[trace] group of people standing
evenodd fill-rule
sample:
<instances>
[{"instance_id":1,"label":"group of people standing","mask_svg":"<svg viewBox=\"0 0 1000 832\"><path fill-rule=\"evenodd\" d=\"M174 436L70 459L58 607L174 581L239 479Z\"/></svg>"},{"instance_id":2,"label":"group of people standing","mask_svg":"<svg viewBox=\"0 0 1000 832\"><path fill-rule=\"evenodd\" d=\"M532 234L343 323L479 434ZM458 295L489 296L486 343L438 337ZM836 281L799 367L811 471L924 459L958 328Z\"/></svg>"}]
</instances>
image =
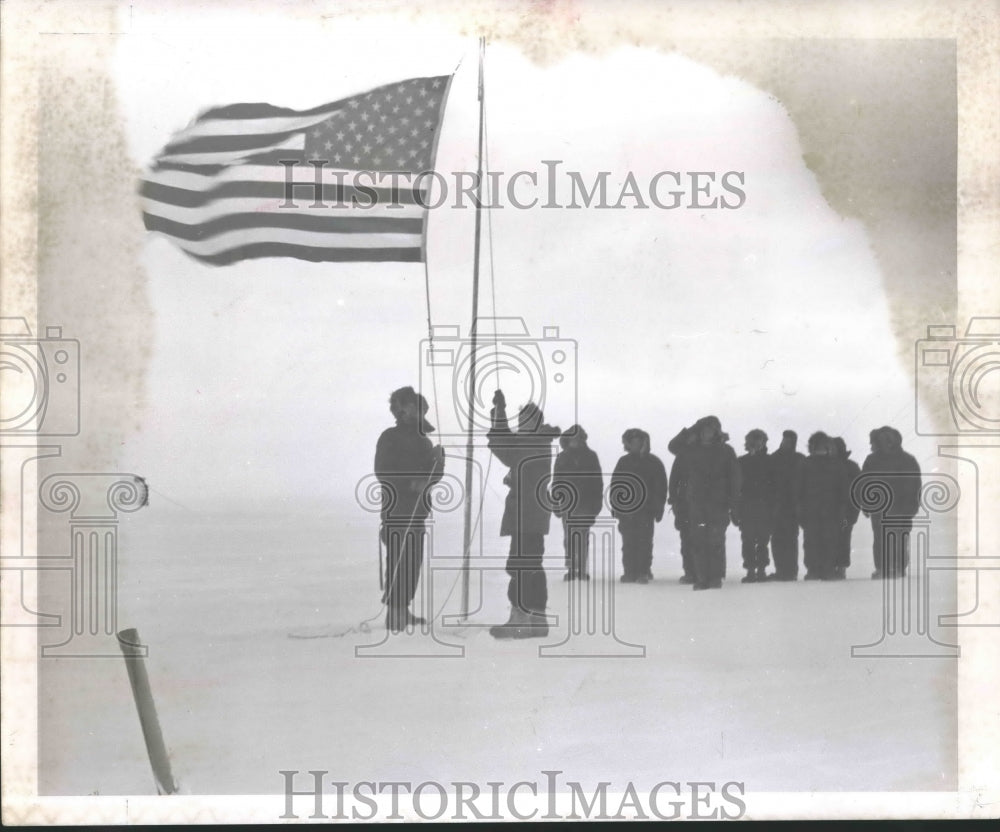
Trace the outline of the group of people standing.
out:
<instances>
[{"instance_id":1,"label":"group of people standing","mask_svg":"<svg viewBox=\"0 0 1000 832\"><path fill-rule=\"evenodd\" d=\"M708 416L677 434L668 447L676 457L671 473L671 502L680 536L684 574L680 581L693 584L696 589L719 588L725 575L725 534L729 521L740 528L745 584L770 580L796 581L799 573L798 556L800 527L803 535L803 559L806 580L842 580L850 563L851 534L860 512L851 499L851 488L860 471L842 440L818 431L809 438L807 458L797 451L797 433L785 429L779 448L769 454L767 433L760 429L750 430L744 439L745 454L737 458L716 417ZM766 572L773 554L774 572Z\"/></svg>"},{"instance_id":2,"label":"group of people standing","mask_svg":"<svg viewBox=\"0 0 1000 832\"><path fill-rule=\"evenodd\" d=\"M873 530L874 578L896 578L907 573L909 530L919 506L920 467L902 448L901 433L888 426L871 431L871 453L860 468L851 458L843 439L816 432L808 440L808 457L797 451L797 433L785 429L779 448L769 454L766 432L754 428L745 437L745 454L738 458L717 416L706 416L680 431L667 445L674 458L669 477L662 461L652 453L649 433L635 427L623 432L623 454L612 473L607 497L622 539L622 583L650 582L655 524L661 521L669 504L680 539L683 574L679 581L701 591L720 587L726 575L725 535L730 522L741 529L744 583L797 580L799 528L803 535L805 580L841 580L850 564L851 534L861 512L852 488L860 475L870 474L885 498L869 512ZM503 482L509 487L499 534L511 538L507 564L510 619L490 629L496 639L547 636L547 584L543 566L544 542L553 512L563 522L566 581L587 580L590 531L604 505L604 476L597 454L587 445L587 432L577 424L564 432L546 423L541 409L531 402L519 410L516 432L509 427L504 394L498 390L494 396L487 447L509 471ZM388 629L396 631L423 621L409 613L423 557L423 523L430 510L424 495L442 475L443 452L427 439L426 401L410 387L393 392L389 405L398 422L379 437L374 471L383 485L382 536L388 551L385 596ZM558 440L561 449L553 462L553 444ZM773 553L774 572L766 571Z\"/></svg>"}]
</instances>

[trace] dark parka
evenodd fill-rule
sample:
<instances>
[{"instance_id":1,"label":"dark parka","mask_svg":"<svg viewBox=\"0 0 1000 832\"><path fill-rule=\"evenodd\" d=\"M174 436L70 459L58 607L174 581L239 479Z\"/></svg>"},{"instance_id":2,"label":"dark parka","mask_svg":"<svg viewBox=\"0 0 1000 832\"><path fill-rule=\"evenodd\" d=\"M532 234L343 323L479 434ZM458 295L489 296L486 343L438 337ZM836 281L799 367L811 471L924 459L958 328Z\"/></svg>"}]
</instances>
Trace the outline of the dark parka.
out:
<instances>
[{"instance_id":1,"label":"dark parka","mask_svg":"<svg viewBox=\"0 0 1000 832\"><path fill-rule=\"evenodd\" d=\"M377 442L374 466L374 472L382 487L382 503L381 516L383 521L421 521L430 514L430 505L427 496L428 489L440 480L443 474L443 466L435 457L431 441L425 434L433 431L433 427L424 420L420 425L400 422L382 432Z\"/></svg>"},{"instance_id":2,"label":"dark parka","mask_svg":"<svg viewBox=\"0 0 1000 832\"><path fill-rule=\"evenodd\" d=\"M857 522L860 512L860 507L853 502L851 491L856 479L861 475L861 468L857 463L845 456L842 456L837 459L843 467L845 472L847 495L847 508L846 510L848 523L852 526Z\"/></svg>"},{"instance_id":3,"label":"dark parka","mask_svg":"<svg viewBox=\"0 0 1000 832\"><path fill-rule=\"evenodd\" d=\"M619 519L644 515L653 517L657 522L663 518L668 492L668 481L665 467L659 457L649 452L649 442L648 435L644 435L644 447L641 453L627 453L619 459L613 472L610 489L612 514ZM637 480L641 483L642 501L636 505L622 495L636 494Z\"/></svg>"},{"instance_id":4,"label":"dark parka","mask_svg":"<svg viewBox=\"0 0 1000 832\"><path fill-rule=\"evenodd\" d=\"M591 521L601 512L603 501L603 481L601 468L597 454L587 446L578 448L566 447L556 457L552 481L553 502L558 506L560 502L560 494L572 494L571 509L560 514L574 520Z\"/></svg>"},{"instance_id":5,"label":"dark parka","mask_svg":"<svg viewBox=\"0 0 1000 832\"><path fill-rule=\"evenodd\" d=\"M797 490L802 468L805 462L805 455L795 450L780 447L769 455L775 487L774 498L774 508L776 517L794 520L797 508Z\"/></svg>"},{"instance_id":6,"label":"dark parka","mask_svg":"<svg viewBox=\"0 0 1000 832\"><path fill-rule=\"evenodd\" d=\"M919 509L921 485L921 470L915 458L893 442L888 449L873 452L865 460L861 470L863 475L879 475L865 477L865 482L880 481L886 484L891 495L889 505L882 511L876 512L887 517L914 517Z\"/></svg>"},{"instance_id":7,"label":"dark parka","mask_svg":"<svg viewBox=\"0 0 1000 832\"><path fill-rule=\"evenodd\" d=\"M747 453L739 458L741 481L741 503L740 514L744 517L752 516L768 520L773 517L776 492L774 466L771 456L764 452L754 454Z\"/></svg>"},{"instance_id":8,"label":"dark parka","mask_svg":"<svg viewBox=\"0 0 1000 832\"><path fill-rule=\"evenodd\" d=\"M687 519L687 504L683 497L686 488L689 453L692 446L688 444L687 438L695 428L683 428L668 444L668 451L675 456L669 475L668 502L672 508L675 518L675 525L678 529Z\"/></svg>"},{"instance_id":9,"label":"dark parka","mask_svg":"<svg viewBox=\"0 0 1000 832\"><path fill-rule=\"evenodd\" d=\"M800 470L797 491L797 515L799 524L804 527L810 524L829 522L838 525L849 518L849 502L846 469L840 460L830 456L814 454L806 457Z\"/></svg>"},{"instance_id":10,"label":"dark parka","mask_svg":"<svg viewBox=\"0 0 1000 832\"><path fill-rule=\"evenodd\" d=\"M552 444L561 433L558 428L543 424L535 431L510 431L505 408L493 408L493 423L488 435L488 446L500 462L510 468L508 492L500 532L500 536L511 536L539 534L544 535L549 532L551 515L545 491L549 488L552 473L553 455Z\"/></svg>"},{"instance_id":11,"label":"dark parka","mask_svg":"<svg viewBox=\"0 0 1000 832\"><path fill-rule=\"evenodd\" d=\"M731 513L737 517L741 500L741 475L736 455L732 447L725 443L726 435L721 433L711 444L705 445L700 442L691 447L687 453L685 466L686 480L684 484L683 498L689 520L694 526L706 523L728 524Z\"/></svg>"}]
</instances>

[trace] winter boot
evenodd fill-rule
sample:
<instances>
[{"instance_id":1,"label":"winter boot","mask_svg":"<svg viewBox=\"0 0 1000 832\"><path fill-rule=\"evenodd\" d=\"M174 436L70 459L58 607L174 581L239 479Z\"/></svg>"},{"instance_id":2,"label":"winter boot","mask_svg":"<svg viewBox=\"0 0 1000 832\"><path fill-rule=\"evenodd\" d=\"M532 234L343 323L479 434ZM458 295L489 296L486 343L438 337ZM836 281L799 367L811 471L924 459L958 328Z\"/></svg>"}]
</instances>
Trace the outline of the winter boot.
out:
<instances>
[{"instance_id":1,"label":"winter boot","mask_svg":"<svg viewBox=\"0 0 1000 832\"><path fill-rule=\"evenodd\" d=\"M501 639L508 639L515 638L518 630L527 620L527 614L518 607L514 606L511 609L508 621L503 624L495 625L490 628L490 633L494 638Z\"/></svg>"},{"instance_id":2,"label":"winter boot","mask_svg":"<svg viewBox=\"0 0 1000 832\"><path fill-rule=\"evenodd\" d=\"M694 576L686 574L680 578L678 582L684 585L688 585L696 583Z\"/></svg>"},{"instance_id":3,"label":"winter boot","mask_svg":"<svg viewBox=\"0 0 1000 832\"><path fill-rule=\"evenodd\" d=\"M745 584L758 582L759 579L755 570L747 570L747 573L745 577L741 579L741 583Z\"/></svg>"},{"instance_id":4,"label":"winter boot","mask_svg":"<svg viewBox=\"0 0 1000 832\"><path fill-rule=\"evenodd\" d=\"M547 619L544 612L531 612L526 614L521 625L515 628L513 638L517 639L538 638L543 638L548 636L549 630Z\"/></svg>"}]
</instances>

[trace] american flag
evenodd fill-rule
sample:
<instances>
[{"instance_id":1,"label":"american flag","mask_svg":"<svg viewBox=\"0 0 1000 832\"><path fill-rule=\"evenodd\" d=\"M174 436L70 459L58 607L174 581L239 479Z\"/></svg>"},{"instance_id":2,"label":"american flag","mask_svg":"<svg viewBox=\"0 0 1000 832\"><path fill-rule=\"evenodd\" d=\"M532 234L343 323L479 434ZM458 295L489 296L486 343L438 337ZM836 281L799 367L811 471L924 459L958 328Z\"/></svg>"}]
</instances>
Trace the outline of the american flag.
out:
<instances>
[{"instance_id":1,"label":"american flag","mask_svg":"<svg viewBox=\"0 0 1000 832\"><path fill-rule=\"evenodd\" d=\"M157 157L140 185L145 228L165 235L196 260L216 265L263 257L289 257L312 261L424 261L428 192L433 177L415 175L433 169L442 117L451 75L408 79L309 110L298 111L261 103L229 105L208 110L172 139Z\"/></svg>"}]
</instances>

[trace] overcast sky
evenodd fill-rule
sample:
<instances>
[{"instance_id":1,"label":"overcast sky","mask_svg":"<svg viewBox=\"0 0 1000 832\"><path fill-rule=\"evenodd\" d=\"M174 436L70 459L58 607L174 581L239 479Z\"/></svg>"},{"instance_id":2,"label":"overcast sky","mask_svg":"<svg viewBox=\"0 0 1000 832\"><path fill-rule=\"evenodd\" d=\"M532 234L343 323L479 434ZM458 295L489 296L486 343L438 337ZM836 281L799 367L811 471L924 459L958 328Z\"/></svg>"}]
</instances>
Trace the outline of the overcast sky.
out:
<instances>
[{"instance_id":1,"label":"overcast sky","mask_svg":"<svg viewBox=\"0 0 1000 832\"><path fill-rule=\"evenodd\" d=\"M746 203L737 210L502 209L485 221L481 315L497 315L522 317L533 337L552 326L578 346L575 396L544 367L546 416L552 424L583 423L607 471L621 452L619 437L627 427L643 427L669 465L666 441L682 426L707 413L718 414L738 451L748 429L762 427L776 448L783 428L797 429L801 447L814 429L844 436L856 459L865 457L869 429L890 422L909 437L913 420L912 380L896 359L881 276L861 222L844 219L827 205L803 160L796 129L780 101L745 83L680 56L626 47L601 58L576 56L542 68L508 45L488 48L486 74L490 169L545 173L544 160L558 160L588 181L606 170L612 194L630 171L643 186L660 170L744 172ZM354 484L371 470L375 439L391 421L386 402L392 388L419 382L420 346L428 328L422 264L314 264L275 258L216 268L193 262L162 238L148 235L141 255L154 321L142 427L121 446L121 468L143 473L160 493L187 506L242 505L287 507L315 500L335 506L353 500ZM476 41L430 27L339 22L324 29L289 21L283 27L235 14L203 19L198 30L166 11L132 21L135 37L121 38L115 58L116 90L134 163L145 167L176 132L207 107L254 100L304 109L406 77L449 73L462 61L452 86L439 148L439 171L476 169ZM443 208L431 212L428 246L432 321L469 330L474 211ZM432 421L451 433L460 430L447 370L438 370ZM499 377L514 406L526 401L525 379L503 371ZM569 202L568 181L560 180L558 200Z\"/></svg>"}]
</instances>

